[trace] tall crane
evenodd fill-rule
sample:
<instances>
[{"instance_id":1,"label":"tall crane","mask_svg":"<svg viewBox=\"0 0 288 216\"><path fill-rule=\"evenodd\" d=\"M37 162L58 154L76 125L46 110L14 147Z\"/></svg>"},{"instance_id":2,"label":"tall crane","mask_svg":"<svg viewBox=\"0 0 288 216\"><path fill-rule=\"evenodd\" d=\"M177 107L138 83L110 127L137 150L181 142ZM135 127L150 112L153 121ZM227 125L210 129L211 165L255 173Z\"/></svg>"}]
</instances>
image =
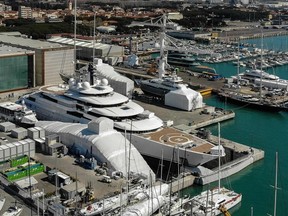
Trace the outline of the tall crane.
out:
<instances>
[{"instance_id":1,"label":"tall crane","mask_svg":"<svg viewBox=\"0 0 288 216\"><path fill-rule=\"evenodd\" d=\"M210 54L213 52L210 50L200 50L199 48L195 47L181 47L177 46L177 39L171 37L166 34L166 30L168 27L174 29L175 29L176 25L170 25L174 23L172 21L168 19L168 15L167 14L163 14L163 15L154 19L149 20L145 22L134 21L130 26L150 26L157 27L161 28L161 31L159 35L159 41L160 52L159 65L158 70L159 78L162 78L165 73L165 67L167 60L167 55L164 50L172 50L180 52L187 52L198 54ZM164 43L167 42L167 44Z\"/></svg>"}]
</instances>

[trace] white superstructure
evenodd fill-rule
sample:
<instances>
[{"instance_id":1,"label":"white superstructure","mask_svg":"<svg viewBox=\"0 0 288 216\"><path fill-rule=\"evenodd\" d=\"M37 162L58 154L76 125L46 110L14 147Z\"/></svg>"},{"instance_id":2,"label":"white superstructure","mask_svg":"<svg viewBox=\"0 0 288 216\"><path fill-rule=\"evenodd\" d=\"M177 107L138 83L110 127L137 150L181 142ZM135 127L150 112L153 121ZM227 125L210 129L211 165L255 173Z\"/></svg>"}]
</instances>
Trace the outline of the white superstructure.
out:
<instances>
[{"instance_id":1,"label":"white superstructure","mask_svg":"<svg viewBox=\"0 0 288 216\"><path fill-rule=\"evenodd\" d=\"M121 171L125 177L127 175L128 170L127 165L130 160L130 172L140 174L148 179L154 180L155 178L154 174L149 174L153 173L148 165L134 146L119 132L113 129L113 121L103 117L91 122L88 124L73 123L75 124L50 121L40 121L35 125L45 129L45 133L50 134L58 134L62 143L71 148L76 147L80 154L84 155L88 152L95 157L97 161L107 163L110 175L114 171ZM128 155L130 155L130 159L129 161Z\"/></svg>"},{"instance_id":2,"label":"white superstructure","mask_svg":"<svg viewBox=\"0 0 288 216\"><path fill-rule=\"evenodd\" d=\"M19 100L24 100L27 106L28 107L36 112L37 116L40 120L52 120L65 122L86 123L94 119L101 117L107 117L113 120L115 128L122 131L143 132L155 130L163 126L162 120L149 111L145 111L141 106L132 101L127 97L118 93L114 92L112 88L108 85L107 79L95 80L92 75L90 82L81 80L82 79L76 80L72 78L69 81L69 86L64 85L56 86L45 86L38 92L27 95Z\"/></svg>"},{"instance_id":3,"label":"white superstructure","mask_svg":"<svg viewBox=\"0 0 288 216\"><path fill-rule=\"evenodd\" d=\"M80 73L87 76L85 80L90 80L90 79L89 75L91 71L88 70L92 70L92 73L99 79L107 79L110 85L113 86L114 91L123 95L130 96L131 96L134 89L134 81L116 72L112 66L104 63L102 63L102 59L94 58L93 65L92 63L85 66L80 69L79 70Z\"/></svg>"}]
</instances>

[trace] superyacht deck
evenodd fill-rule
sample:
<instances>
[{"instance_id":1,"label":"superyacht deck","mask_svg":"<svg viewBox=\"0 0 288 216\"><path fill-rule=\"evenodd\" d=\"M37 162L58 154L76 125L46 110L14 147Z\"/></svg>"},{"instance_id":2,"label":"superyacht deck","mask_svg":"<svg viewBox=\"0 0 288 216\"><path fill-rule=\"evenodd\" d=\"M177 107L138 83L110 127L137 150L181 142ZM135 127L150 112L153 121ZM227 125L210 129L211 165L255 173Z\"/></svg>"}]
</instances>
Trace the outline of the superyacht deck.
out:
<instances>
[{"instance_id":1,"label":"superyacht deck","mask_svg":"<svg viewBox=\"0 0 288 216\"><path fill-rule=\"evenodd\" d=\"M179 163L179 161L187 166L195 167L217 158L219 153L217 149L219 147L211 143L195 136L170 127L164 127L156 131L139 134L131 134L132 142L141 154L147 156L160 159L163 158L163 160L172 162ZM225 155L224 150L220 153L222 157Z\"/></svg>"},{"instance_id":2,"label":"superyacht deck","mask_svg":"<svg viewBox=\"0 0 288 216\"><path fill-rule=\"evenodd\" d=\"M178 130L174 128L167 127L157 131L144 134L142 136L148 139L163 143L167 145L169 145L177 147L183 147L187 149L188 150L189 149L193 151L205 153L209 153L211 149L214 145L194 135L188 134Z\"/></svg>"}]
</instances>

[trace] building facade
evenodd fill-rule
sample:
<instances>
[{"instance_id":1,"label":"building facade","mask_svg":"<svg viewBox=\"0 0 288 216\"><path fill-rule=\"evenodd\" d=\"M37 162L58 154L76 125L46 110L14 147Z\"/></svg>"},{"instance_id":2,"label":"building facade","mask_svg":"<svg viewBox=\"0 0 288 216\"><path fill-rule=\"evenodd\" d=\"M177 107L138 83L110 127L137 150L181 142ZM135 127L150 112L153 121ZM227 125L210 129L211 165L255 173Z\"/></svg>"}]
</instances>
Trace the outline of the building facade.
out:
<instances>
[{"instance_id":1,"label":"building facade","mask_svg":"<svg viewBox=\"0 0 288 216\"><path fill-rule=\"evenodd\" d=\"M20 18L29 19L27 18L32 18L32 9L30 7L20 6L18 8L18 17Z\"/></svg>"},{"instance_id":2,"label":"building facade","mask_svg":"<svg viewBox=\"0 0 288 216\"><path fill-rule=\"evenodd\" d=\"M7 92L13 90L24 89L29 87L33 87L34 81L35 81L34 74L34 58L35 52L12 47L8 46L0 46L0 84L1 82L0 88L0 92Z\"/></svg>"}]
</instances>

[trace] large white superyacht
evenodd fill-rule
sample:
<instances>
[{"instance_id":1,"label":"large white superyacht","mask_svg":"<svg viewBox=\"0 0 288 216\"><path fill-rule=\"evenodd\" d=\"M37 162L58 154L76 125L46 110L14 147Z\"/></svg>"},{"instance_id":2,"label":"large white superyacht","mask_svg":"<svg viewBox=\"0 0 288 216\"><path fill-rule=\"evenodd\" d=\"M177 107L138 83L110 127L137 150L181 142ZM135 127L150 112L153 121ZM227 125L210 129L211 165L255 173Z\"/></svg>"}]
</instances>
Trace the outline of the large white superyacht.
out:
<instances>
[{"instance_id":1,"label":"large white superyacht","mask_svg":"<svg viewBox=\"0 0 288 216\"><path fill-rule=\"evenodd\" d=\"M95 80L90 78L90 82L81 80L70 79L69 86L44 86L40 91L24 96L19 100L24 100L27 107L35 111L40 120L59 121L66 122L87 123L100 117L107 117L114 121L114 128L122 132L128 132L133 144L142 155L174 162L176 163L181 162L188 166L197 166L205 163L218 157L218 151L213 151L214 145L197 137L169 127L163 127L163 121L154 114L144 109L139 105L132 101L127 97L115 92L112 87L108 85L107 80ZM94 67L96 70L101 69L101 65L105 66L105 69L114 70L113 67L98 61Z\"/></svg>"},{"instance_id":2,"label":"large white superyacht","mask_svg":"<svg viewBox=\"0 0 288 216\"><path fill-rule=\"evenodd\" d=\"M114 91L112 87L108 85L107 79L95 80L90 78L90 82L71 78L69 81L69 85L55 85L42 87L39 91L22 97L20 100L24 100L26 105L37 113L38 118L42 120L52 120L66 122L87 123L94 119L101 117L106 117L113 120L115 129L123 131L134 132L142 132L154 130L162 127L163 123L161 119L156 116L131 100L129 98ZM98 61L97 65L101 67L102 61Z\"/></svg>"}]
</instances>

